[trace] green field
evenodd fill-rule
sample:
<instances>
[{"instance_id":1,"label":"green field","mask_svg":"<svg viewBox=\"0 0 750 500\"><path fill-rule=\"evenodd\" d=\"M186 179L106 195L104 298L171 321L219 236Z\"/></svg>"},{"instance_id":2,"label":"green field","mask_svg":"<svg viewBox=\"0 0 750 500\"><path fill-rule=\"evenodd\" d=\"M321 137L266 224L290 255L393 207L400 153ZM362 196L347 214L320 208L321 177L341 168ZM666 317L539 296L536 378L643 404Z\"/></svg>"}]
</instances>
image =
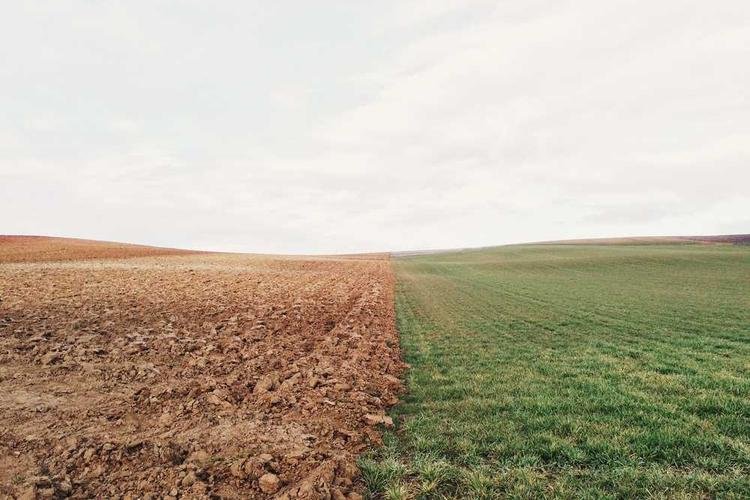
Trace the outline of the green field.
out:
<instances>
[{"instance_id":1,"label":"green field","mask_svg":"<svg viewBox=\"0 0 750 500\"><path fill-rule=\"evenodd\" d=\"M397 259L394 263L398 277L397 312L405 359L411 366L407 376L409 392L393 412L397 426L380 450L360 461L363 477L371 496L391 498L494 498L498 497L627 498L746 498L750 497L750 247L721 245L563 246L517 246Z\"/></svg>"}]
</instances>

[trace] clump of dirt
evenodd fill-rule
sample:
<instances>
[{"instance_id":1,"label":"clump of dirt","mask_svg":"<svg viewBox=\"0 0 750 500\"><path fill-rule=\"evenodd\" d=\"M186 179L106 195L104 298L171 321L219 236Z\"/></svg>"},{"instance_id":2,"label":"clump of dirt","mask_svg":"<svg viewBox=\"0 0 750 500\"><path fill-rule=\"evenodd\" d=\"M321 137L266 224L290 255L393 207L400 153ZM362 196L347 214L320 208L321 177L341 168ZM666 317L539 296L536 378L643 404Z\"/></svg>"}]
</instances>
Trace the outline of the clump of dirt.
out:
<instances>
[{"instance_id":1,"label":"clump of dirt","mask_svg":"<svg viewBox=\"0 0 750 500\"><path fill-rule=\"evenodd\" d=\"M19 497L226 498L358 498L356 455L379 441L381 428L392 424L384 412L397 401L403 370L394 323L392 272L387 257L347 258L274 258L240 255L198 254L112 260L6 263L0 265L0 494Z\"/></svg>"}]
</instances>

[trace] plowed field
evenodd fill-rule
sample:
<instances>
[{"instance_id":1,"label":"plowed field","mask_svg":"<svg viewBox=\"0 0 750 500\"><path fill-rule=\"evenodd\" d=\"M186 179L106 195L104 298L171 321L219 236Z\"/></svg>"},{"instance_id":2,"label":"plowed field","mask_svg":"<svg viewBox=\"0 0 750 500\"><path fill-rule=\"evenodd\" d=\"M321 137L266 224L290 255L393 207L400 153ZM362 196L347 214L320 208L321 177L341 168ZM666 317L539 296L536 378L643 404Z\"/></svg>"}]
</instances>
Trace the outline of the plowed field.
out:
<instances>
[{"instance_id":1,"label":"plowed field","mask_svg":"<svg viewBox=\"0 0 750 500\"><path fill-rule=\"evenodd\" d=\"M355 457L380 438L380 428L391 423L383 413L398 400L402 367L394 324L393 277L387 257L378 255L354 258L284 258L223 254L148 255L147 247L76 251L64 248L62 261L49 262L49 253L39 253L36 262L11 257L7 238L0 247L0 495L64 497L251 497L360 498Z\"/></svg>"},{"instance_id":2,"label":"plowed field","mask_svg":"<svg viewBox=\"0 0 750 500\"><path fill-rule=\"evenodd\" d=\"M130 258L142 256L174 255L199 253L183 250L87 240L83 239L30 236L6 236L0 235L0 263L17 262L63 261L113 258Z\"/></svg>"}]
</instances>

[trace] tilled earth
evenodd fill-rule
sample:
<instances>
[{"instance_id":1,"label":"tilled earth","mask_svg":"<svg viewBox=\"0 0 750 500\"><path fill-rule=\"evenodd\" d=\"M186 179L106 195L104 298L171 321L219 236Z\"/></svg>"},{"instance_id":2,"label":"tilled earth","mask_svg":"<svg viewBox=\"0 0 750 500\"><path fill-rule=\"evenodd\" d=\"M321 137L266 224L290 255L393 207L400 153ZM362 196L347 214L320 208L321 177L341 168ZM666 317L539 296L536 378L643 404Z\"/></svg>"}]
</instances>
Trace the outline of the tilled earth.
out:
<instances>
[{"instance_id":1,"label":"tilled earth","mask_svg":"<svg viewBox=\"0 0 750 500\"><path fill-rule=\"evenodd\" d=\"M394 323L393 276L386 256L350 258L284 258L223 254L194 254L132 258L0 263L0 497L241 498L360 498L355 460L357 455L380 440L380 428L392 424L384 412L398 400L402 367Z\"/></svg>"},{"instance_id":2,"label":"tilled earth","mask_svg":"<svg viewBox=\"0 0 750 500\"><path fill-rule=\"evenodd\" d=\"M106 242L80 239L34 236L14 236L0 235L0 263L15 262L64 261L109 258L129 258L141 256L173 255L199 253L183 250Z\"/></svg>"}]
</instances>

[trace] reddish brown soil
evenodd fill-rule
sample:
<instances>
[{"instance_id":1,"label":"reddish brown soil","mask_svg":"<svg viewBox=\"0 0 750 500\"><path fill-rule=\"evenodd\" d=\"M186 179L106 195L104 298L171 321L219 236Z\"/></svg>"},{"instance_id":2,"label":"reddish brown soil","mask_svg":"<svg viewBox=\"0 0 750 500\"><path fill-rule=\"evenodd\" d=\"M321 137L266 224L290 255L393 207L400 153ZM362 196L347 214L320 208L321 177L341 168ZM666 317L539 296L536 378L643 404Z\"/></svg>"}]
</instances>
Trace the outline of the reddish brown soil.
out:
<instances>
[{"instance_id":1,"label":"reddish brown soil","mask_svg":"<svg viewBox=\"0 0 750 500\"><path fill-rule=\"evenodd\" d=\"M121 258L198 253L190 251L156 247L80 239L37 236L18 236L0 235L0 263L14 262L64 261L109 258Z\"/></svg>"},{"instance_id":2,"label":"reddish brown soil","mask_svg":"<svg viewBox=\"0 0 750 500\"><path fill-rule=\"evenodd\" d=\"M135 498L269 497L358 498L356 455L379 441L385 410L397 401L402 370L394 324L393 277L387 257L354 258L280 258L219 254L197 254L125 259L0 263L0 496ZM77 250L67 250L68 258L74 258Z\"/></svg>"}]
</instances>

